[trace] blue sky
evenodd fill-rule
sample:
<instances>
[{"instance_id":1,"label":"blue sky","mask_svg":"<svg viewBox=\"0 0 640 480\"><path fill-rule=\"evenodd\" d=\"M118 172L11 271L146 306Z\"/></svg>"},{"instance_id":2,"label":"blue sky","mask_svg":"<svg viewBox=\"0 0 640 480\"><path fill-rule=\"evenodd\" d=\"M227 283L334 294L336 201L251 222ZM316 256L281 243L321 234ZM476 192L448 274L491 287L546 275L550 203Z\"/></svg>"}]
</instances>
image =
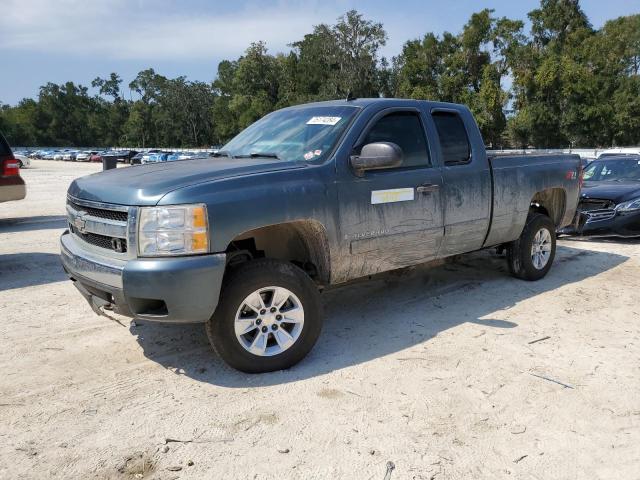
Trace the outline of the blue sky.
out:
<instances>
[{"instance_id":1,"label":"blue sky","mask_svg":"<svg viewBox=\"0 0 640 480\"><path fill-rule=\"evenodd\" d=\"M184 75L193 80L212 81L219 61L229 58L237 58L252 41L265 40L271 54L287 50L287 45L311 31L313 25L325 22L332 23L347 10L355 8L370 19L382 22L390 38L382 53L389 57L398 54L407 39L420 37L427 32L459 32L471 13L486 8L494 8L496 15L525 20L527 12L537 7L538 1L498 0L475 1L467 0L308 0L237 0L231 1L179 0L0 0L0 56L2 63L0 78L0 102L14 104L24 97L36 97L40 86L49 81L59 83L69 80L88 86L93 78L116 71L125 79L124 87L140 70L150 67L168 77ZM607 19L640 12L640 0L582 0L581 5L595 27L600 27Z\"/></svg>"}]
</instances>

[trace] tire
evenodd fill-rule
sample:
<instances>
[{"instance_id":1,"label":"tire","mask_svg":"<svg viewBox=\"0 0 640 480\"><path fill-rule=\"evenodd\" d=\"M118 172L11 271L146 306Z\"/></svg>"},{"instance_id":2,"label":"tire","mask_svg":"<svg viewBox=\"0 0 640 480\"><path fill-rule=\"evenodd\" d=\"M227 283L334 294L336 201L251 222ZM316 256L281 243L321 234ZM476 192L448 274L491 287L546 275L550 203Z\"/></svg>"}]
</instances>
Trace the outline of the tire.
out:
<instances>
[{"instance_id":1,"label":"tire","mask_svg":"<svg viewBox=\"0 0 640 480\"><path fill-rule=\"evenodd\" d=\"M18 165L21 170L24 166L22 161L20 160L18 160Z\"/></svg>"},{"instance_id":2,"label":"tire","mask_svg":"<svg viewBox=\"0 0 640 480\"><path fill-rule=\"evenodd\" d=\"M291 263L269 259L260 259L245 263L227 274L218 306L213 316L205 325L209 340L214 349L227 364L236 369L248 373L260 373L286 369L301 361L314 346L320 334L322 325L322 307L317 287L305 272ZM272 302L277 304L287 297L283 304L272 313ZM236 333L236 328L246 332L243 336ZM248 301L249 297L257 308L251 307ZM255 294L261 295L257 300Z\"/></svg>"},{"instance_id":3,"label":"tire","mask_svg":"<svg viewBox=\"0 0 640 480\"><path fill-rule=\"evenodd\" d=\"M529 214L525 227L519 238L507 245L507 262L512 275L523 280L534 281L543 278L548 272L551 267L555 257L556 247L556 228L553 222L548 216L538 213ZM534 248L540 249L549 254L546 256L542 252L536 257ZM545 240L542 244L538 244L538 240ZM540 233L541 237L535 237Z\"/></svg>"}]
</instances>

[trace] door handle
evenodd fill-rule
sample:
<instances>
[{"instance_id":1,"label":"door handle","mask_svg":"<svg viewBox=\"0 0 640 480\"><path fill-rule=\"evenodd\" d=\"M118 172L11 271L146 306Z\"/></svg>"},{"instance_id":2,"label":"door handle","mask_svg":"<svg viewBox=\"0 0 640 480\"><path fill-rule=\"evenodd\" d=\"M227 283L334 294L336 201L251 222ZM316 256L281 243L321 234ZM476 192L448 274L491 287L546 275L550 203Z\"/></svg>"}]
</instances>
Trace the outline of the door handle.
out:
<instances>
[{"instance_id":1,"label":"door handle","mask_svg":"<svg viewBox=\"0 0 640 480\"><path fill-rule=\"evenodd\" d=\"M419 193L426 194L437 191L440 187L438 184L424 184L417 187L416 190Z\"/></svg>"}]
</instances>

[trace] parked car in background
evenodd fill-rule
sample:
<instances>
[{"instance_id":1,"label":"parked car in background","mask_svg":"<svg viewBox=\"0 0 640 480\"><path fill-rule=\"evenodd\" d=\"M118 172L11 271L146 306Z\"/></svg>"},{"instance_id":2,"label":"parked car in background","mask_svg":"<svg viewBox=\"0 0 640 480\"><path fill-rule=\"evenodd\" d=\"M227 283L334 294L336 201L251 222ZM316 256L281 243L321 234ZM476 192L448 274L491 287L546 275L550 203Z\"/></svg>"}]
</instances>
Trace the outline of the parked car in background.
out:
<instances>
[{"instance_id":1,"label":"parked car in background","mask_svg":"<svg viewBox=\"0 0 640 480\"><path fill-rule=\"evenodd\" d=\"M174 152L168 153L167 160L168 161L185 160L193 158L197 155L196 152L181 152L177 151L179 152Z\"/></svg>"},{"instance_id":2,"label":"parked car in background","mask_svg":"<svg viewBox=\"0 0 640 480\"><path fill-rule=\"evenodd\" d=\"M106 154L106 151L100 151L98 152L92 153L89 158L90 161L93 162L102 162L102 154Z\"/></svg>"},{"instance_id":3,"label":"parked car in background","mask_svg":"<svg viewBox=\"0 0 640 480\"><path fill-rule=\"evenodd\" d=\"M59 152L55 150L51 150L49 151L45 151L42 156L42 159L47 160L54 160L54 156L59 153Z\"/></svg>"},{"instance_id":4,"label":"parked car in background","mask_svg":"<svg viewBox=\"0 0 640 480\"><path fill-rule=\"evenodd\" d=\"M132 150L122 150L113 152L117 156L117 160L118 162L122 162L130 164L132 158L139 152Z\"/></svg>"},{"instance_id":5,"label":"parked car in background","mask_svg":"<svg viewBox=\"0 0 640 480\"><path fill-rule=\"evenodd\" d=\"M143 159L143 163L153 163L166 162L170 154L170 152L155 152L157 153L153 153L149 154L145 161L144 157Z\"/></svg>"},{"instance_id":6,"label":"parked car in background","mask_svg":"<svg viewBox=\"0 0 640 480\"><path fill-rule=\"evenodd\" d=\"M577 226L562 229L560 233L597 237L615 236L620 237L640 237L640 155L630 155L612 154L601 156L590 164L584 172L584 182L578 207L579 219Z\"/></svg>"},{"instance_id":7,"label":"parked car in background","mask_svg":"<svg viewBox=\"0 0 640 480\"><path fill-rule=\"evenodd\" d=\"M192 159L201 159L212 158L217 153L213 152L196 152L189 158Z\"/></svg>"},{"instance_id":8,"label":"parked car in background","mask_svg":"<svg viewBox=\"0 0 640 480\"><path fill-rule=\"evenodd\" d=\"M608 157L626 155L640 155L640 147L618 147L604 150L597 155L597 159Z\"/></svg>"},{"instance_id":9,"label":"parked car in background","mask_svg":"<svg viewBox=\"0 0 640 480\"><path fill-rule=\"evenodd\" d=\"M76 157L78 153L77 151L72 150L68 150L63 154L62 159L64 161L76 161Z\"/></svg>"},{"instance_id":10,"label":"parked car in background","mask_svg":"<svg viewBox=\"0 0 640 480\"><path fill-rule=\"evenodd\" d=\"M149 163L149 157L153 154L162 152L161 150L157 149L149 149L151 150L147 150L143 155L141 159L141 163Z\"/></svg>"},{"instance_id":11,"label":"parked car in background","mask_svg":"<svg viewBox=\"0 0 640 480\"><path fill-rule=\"evenodd\" d=\"M19 200L25 198L26 194L26 188L25 183L21 176L19 171L20 165L19 161L15 159L11 149L4 137L0 133L0 202Z\"/></svg>"},{"instance_id":12,"label":"parked car in background","mask_svg":"<svg viewBox=\"0 0 640 480\"><path fill-rule=\"evenodd\" d=\"M29 157L25 155L21 154L14 154L14 158L18 161L19 167L20 168L27 168L31 167L31 161Z\"/></svg>"},{"instance_id":13,"label":"parked car in background","mask_svg":"<svg viewBox=\"0 0 640 480\"><path fill-rule=\"evenodd\" d=\"M81 151L83 152L79 152L76 156L76 161L81 162L89 162L90 160L91 155L99 153L96 151Z\"/></svg>"},{"instance_id":14,"label":"parked car in background","mask_svg":"<svg viewBox=\"0 0 640 480\"><path fill-rule=\"evenodd\" d=\"M142 159L145 154L145 152L139 152L131 158L131 162L130 160L131 165L135 165L140 164L142 163Z\"/></svg>"},{"instance_id":15,"label":"parked car in background","mask_svg":"<svg viewBox=\"0 0 640 480\"><path fill-rule=\"evenodd\" d=\"M71 150L69 149L64 149L62 150L57 152L54 156L54 160L59 161L64 161L66 155L68 155Z\"/></svg>"},{"instance_id":16,"label":"parked car in background","mask_svg":"<svg viewBox=\"0 0 640 480\"><path fill-rule=\"evenodd\" d=\"M16 158L19 156L21 157L30 158L30 154L33 152L29 150L21 150L17 151L15 149L13 153Z\"/></svg>"}]
</instances>

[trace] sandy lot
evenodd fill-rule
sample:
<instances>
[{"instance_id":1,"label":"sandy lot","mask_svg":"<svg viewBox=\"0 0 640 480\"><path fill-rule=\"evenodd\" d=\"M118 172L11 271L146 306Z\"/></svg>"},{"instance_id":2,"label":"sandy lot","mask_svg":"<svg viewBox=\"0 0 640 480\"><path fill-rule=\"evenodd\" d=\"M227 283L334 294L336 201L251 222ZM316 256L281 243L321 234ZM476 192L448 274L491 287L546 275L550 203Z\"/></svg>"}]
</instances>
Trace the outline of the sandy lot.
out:
<instances>
[{"instance_id":1,"label":"sandy lot","mask_svg":"<svg viewBox=\"0 0 640 480\"><path fill-rule=\"evenodd\" d=\"M326 320L323 334L310 356L292 370L251 377L229 369L210 350L202 326L123 325L95 315L62 272L58 256L58 237L64 227L64 193L72 178L99 170L98 165L36 161L32 169L22 171L29 187L27 200L0 205L0 478L46 478L413 479L640 479L640 242L561 241L555 266L544 280L532 284L509 277L504 260L487 251L463 257L461 261L431 269L421 268L324 293ZM396 468L386 477L388 461Z\"/></svg>"}]
</instances>

